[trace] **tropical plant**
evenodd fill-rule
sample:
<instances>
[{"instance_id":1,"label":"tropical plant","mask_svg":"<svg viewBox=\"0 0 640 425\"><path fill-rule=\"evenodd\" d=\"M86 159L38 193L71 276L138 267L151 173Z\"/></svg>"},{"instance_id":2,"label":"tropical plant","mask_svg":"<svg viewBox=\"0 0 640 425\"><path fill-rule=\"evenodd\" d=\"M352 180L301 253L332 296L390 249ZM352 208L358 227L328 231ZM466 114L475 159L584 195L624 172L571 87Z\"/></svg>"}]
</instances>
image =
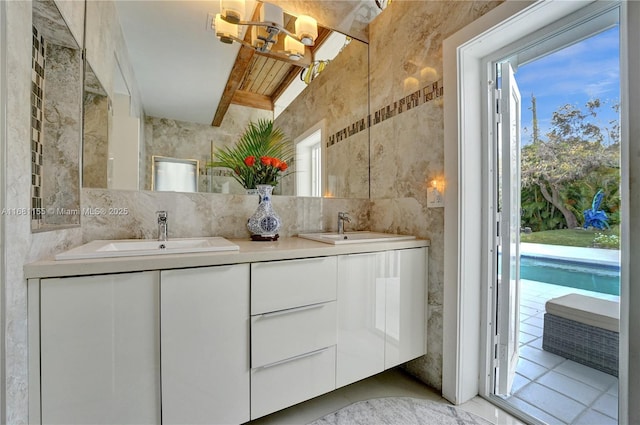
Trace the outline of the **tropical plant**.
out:
<instances>
[{"instance_id":1,"label":"tropical plant","mask_svg":"<svg viewBox=\"0 0 640 425\"><path fill-rule=\"evenodd\" d=\"M293 157L293 146L282 130L273 126L273 121L262 119L255 122L250 122L245 131L234 146L227 146L216 151L207 166L216 167L225 167L233 170L233 176L245 189L255 189L258 184L267 184L276 186L286 170Z\"/></svg>"},{"instance_id":2,"label":"tropical plant","mask_svg":"<svg viewBox=\"0 0 640 425\"><path fill-rule=\"evenodd\" d=\"M582 212L589 207L594 194L598 189L603 188L606 196L611 198L612 203L620 198L614 195L619 181L619 126L616 119L606 125L596 124L597 115L602 105L599 99L588 101L583 110L571 104L563 105L554 112L551 121L551 131L546 134L546 140L540 137L536 121L535 100L533 96L531 108L534 116L534 130L532 142L522 147L522 179L523 187L531 190L529 200L523 196L524 220L538 221L538 228L542 230L563 227L571 229L577 227L582 219ZM538 194L542 195L547 204L553 205L553 212L545 217L534 212L536 206L524 203L539 202ZM617 205L602 205L605 211L617 210ZM562 215L563 224L557 221L558 213ZM614 110L618 111L618 105L613 105ZM616 217L610 222L615 223Z\"/></svg>"}]
</instances>

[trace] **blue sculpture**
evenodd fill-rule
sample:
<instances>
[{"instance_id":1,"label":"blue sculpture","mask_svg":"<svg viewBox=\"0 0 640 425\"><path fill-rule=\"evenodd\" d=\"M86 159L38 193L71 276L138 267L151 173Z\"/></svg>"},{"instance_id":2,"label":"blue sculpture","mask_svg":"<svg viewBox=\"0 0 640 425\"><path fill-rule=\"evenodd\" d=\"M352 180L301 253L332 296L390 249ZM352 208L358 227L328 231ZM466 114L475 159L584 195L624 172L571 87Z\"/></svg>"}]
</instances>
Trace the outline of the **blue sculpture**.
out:
<instances>
[{"instance_id":1,"label":"blue sculpture","mask_svg":"<svg viewBox=\"0 0 640 425\"><path fill-rule=\"evenodd\" d=\"M604 195L603 189L600 189L593 198L592 205L591 209L585 210L583 213L585 221L583 227L586 229L590 227L603 230L609 228L608 219L607 215L604 211L599 209L601 203Z\"/></svg>"}]
</instances>

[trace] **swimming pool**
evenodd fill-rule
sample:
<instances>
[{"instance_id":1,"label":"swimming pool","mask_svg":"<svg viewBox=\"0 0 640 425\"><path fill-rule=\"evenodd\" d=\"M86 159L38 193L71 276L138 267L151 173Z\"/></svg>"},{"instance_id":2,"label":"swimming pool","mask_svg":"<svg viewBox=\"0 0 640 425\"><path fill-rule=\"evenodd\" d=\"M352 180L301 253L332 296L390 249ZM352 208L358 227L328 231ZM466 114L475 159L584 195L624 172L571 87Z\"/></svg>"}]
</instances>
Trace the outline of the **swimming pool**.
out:
<instances>
[{"instance_id":1,"label":"swimming pool","mask_svg":"<svg viewBox=\"0 0 640 425\"><path fill-rule=\"evenodd\" d=\"M620 266L563 260L541 257L534 257L523 255L520 260L520 278L532 280L608 294L620 295Z\"/></svg>"}]
</instances>

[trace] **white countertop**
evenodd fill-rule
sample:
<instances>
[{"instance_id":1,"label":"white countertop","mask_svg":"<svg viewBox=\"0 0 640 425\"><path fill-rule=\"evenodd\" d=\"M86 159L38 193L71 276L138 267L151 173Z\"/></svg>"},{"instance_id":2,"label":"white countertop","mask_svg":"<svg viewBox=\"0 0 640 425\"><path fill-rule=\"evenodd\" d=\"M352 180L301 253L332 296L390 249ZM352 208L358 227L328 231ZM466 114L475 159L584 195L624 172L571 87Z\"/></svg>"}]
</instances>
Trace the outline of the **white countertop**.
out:
<instances>
[{"instance_id":1,"label":"white countertop","mask_svg":"<svg viewBox=\"0 0 640 425\"><path fill-rule=\"evenodd\" d=\"M256 242L245 239L228 239L240 247L239 251L165 255L138 256L110 258L56 261L52 259L29 263L24 266L25 278L38 278L88 275L197 267L305 258L412 248L430 246L430 240L418 239L400 241L335 245L294 237L280 239L275 242Z\"/></svg>"}]
</instances>

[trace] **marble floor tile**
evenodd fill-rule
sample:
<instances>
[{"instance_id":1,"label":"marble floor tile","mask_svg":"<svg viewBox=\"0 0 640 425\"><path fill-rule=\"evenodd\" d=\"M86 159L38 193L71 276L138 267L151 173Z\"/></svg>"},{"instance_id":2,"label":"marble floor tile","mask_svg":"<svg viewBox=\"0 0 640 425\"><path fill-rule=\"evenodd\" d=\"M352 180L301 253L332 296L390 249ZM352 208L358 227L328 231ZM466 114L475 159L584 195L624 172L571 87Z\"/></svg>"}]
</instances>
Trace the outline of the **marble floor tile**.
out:
<instances>
[{"instance_id":1,"label":"marble floor tile","mask_svg":"<svg viewBox=\"0 0 640 425\"><path fill-rule=\"evenodd\" d=\"M538 337L527 333L523 331L519 333L519 343L522 344L526 344L536 339Z\"/></svg>"},{"instance_id":2,"label":"marble floor tile","mask_svg":"<svg viewBox=\"0 0 640 425\"><path fill-rule=\"evenodd\" d=\"M525 386L530 383L532 382L532 381L524 376L517 373L516 372L512 386L512 393L515 394Z\"/></svg>"},{"instance_id":3,"label":"marble floor tile","mask_svg":"<svg viewBox=\"0 0 640 425\"><path fill-rule=\"evenodd\" d=\"M539 378L536 382L554 390L588 406L601 396L601 391L574 379L556 372L551 371Z\"/></svg>"},{"instance_id":4,"label":"marble floor tile","mask_svg":"<svg viewBox=\"0 0 640 425\"><path fill-rule=\"evenodd\" d=\"M540 313L540 310L525 306L521 306L520 309L521 313L522 313L526 314L530 316L534 316L539 313Z\"/></svg>"},{"instance_id":5,"label":"marble floor tile","mask_svg":"<svg viewBox=\"0 0 640 425\"><path fill-rule=\"evenodd\" d=\"M544 327L544 321L542 317L537 316L533 316L524 320L524 323L542 328Z\"/></svg>"},{"instance_id":6,"label":"marble floor tile","mask_svg":"<svg viewBox=\"0 0 640 425\"><path fill-rule=\"evenodd\" d=\"M358 401L384 397L408 397L421 398L448 404L450 403L442 398L439 392L427 386L399 369L392 369L342 388L264 417L251 421L246 425L303 425ZM486 400L479 397L475 397L471 400L457 407L482 417L495 424L506 425L525 425L514 417Z\"/></svg>"},{"instance_id":7,"label":"marble floor tile","mask_svg":"<svg viewBox=\"0 0 640 425\"><path fill-rule=\"evenodd\" d=\"M524 358L520 358L518 362L517 369L517 373L528 379L532 380L536 379L548 371L548 369L536 363L530 361Z\"/></svg>"},{"instance_id":8,"label":"marble floor tile","mask_svg":"<svg viewBox=\"0 0 640 425\"><path fill-rule=\"evenodd\" d=\"M536 338L536 339L528 343L527 346L533 347L538 349L542 350L542 342L543 342L542 338Z\"/></svg>"},{"instance_id":9,"label":"marble floor tile","mask_svg":"<svg viewBox=\"0 0 640 425\"><path fill-rule=\"evenodd\" d=\"M507 401L513 406L525 413L538 419L544 422L549 425L567 425L567 423L532 405L517 397L510 397Z\"/></svg>"},{"instance_id":10,"label":"marble floor tile","mask_svg":"<svg viewBox=\"0 0 640 425\"><path fill-rule=\"evenodd\" d=\"M613 376L570 360L568 360L555 367L553 370L587 384L602 391L608 390L613 384L617 382L617 379Z\"/></svg>"},{"instance_id":11,"label":"marble floor tile","mask_svg":"<svg viewBox=\"0 0 640 425\"><path fill-rule=\"evenodd\" d=\"M614 419L600 413L592 409L588 409L572 423L575 425L618 425L618 421Z\"/></svg>"},{"instance_id":12,"label":"marble floor tile","mask_svg":"<svg viewBox=\"0 0 640 425\"><path fill-rule=\"evenodd\" d=\"M519 352L521 358L524 358L547 368L551 369L566 360L566 359L562 357L537 348L530 345L521 348Z\"/></svg>"},{"instance_id":13,"label":"marble floor tile","mask_svg":"<svg viewBox=\"0 0 640 425\"><path fill-rule=\"evenodd\" d=\"M586 406L558 392L534 382L527 386L517 394L518 398L563 421L563 422L570 423L580 415L585 410Z\"/></svg>"},{"instance_id":14,"label":"marble floor tile","mask_svg":"<svg viewBox=\"0 0 640 425\"><path fill-rule=\"evenodd\" d=\"M523 321L520 325L520 330L528 334L533 335L537 337L542 337L543 335L543 329L539 327L531 325Z\"/></svg>"},{"instance_id":15,"label":"marble floor tile","mask_svg":"<svg viewBox=\"0 0 640 425\"><path fill-rule=\"evenodd\" d=\"M618 398L606 393L601 396L592 406L593 409L610 417L614 419L618 419Z\"/></svg>"}]
</instances>

